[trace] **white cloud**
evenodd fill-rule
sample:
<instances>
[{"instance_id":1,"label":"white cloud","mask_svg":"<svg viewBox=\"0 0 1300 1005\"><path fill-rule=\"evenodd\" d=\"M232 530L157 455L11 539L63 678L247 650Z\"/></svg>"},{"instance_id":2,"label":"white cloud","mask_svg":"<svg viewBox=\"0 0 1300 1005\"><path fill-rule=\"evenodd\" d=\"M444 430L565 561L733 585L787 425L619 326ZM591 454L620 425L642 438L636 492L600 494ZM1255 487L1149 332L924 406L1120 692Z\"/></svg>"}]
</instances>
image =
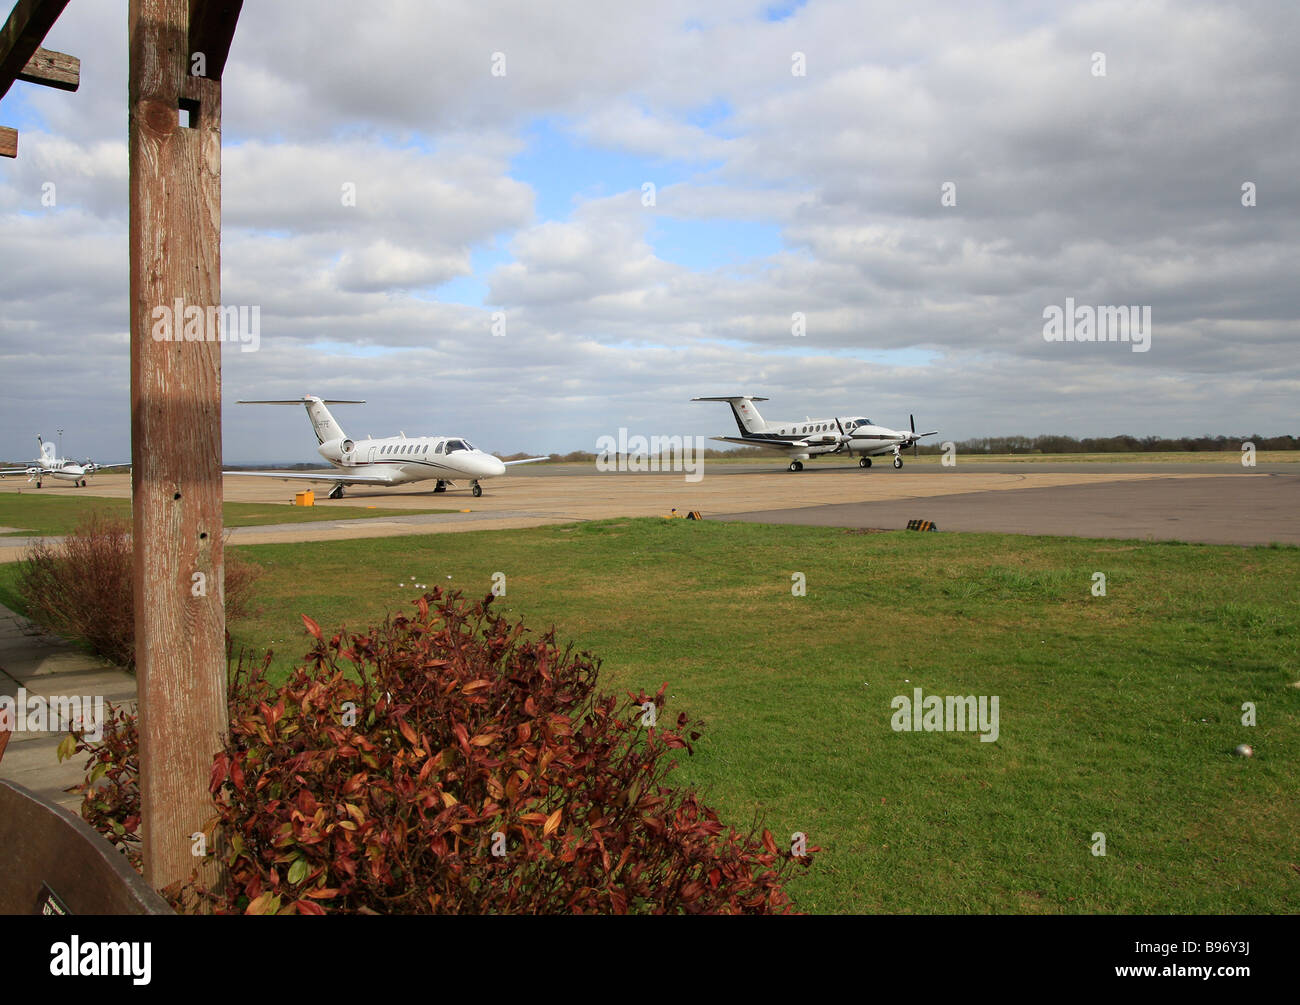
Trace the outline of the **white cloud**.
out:
<instances>
[{"instance_id":1,"label":"white cloud","mask_svg":"<svg viewBox=\"0 0 1300 1005\"><path fill-rule=\"evenodd\" d=\"M263 350L225 356L225 388L236 397L287 396L313 389L370 399L365 418L380 430L426 418L500 449L573 449L632 419L709 432L718 420L685 398L743 388L770 395L783 410L864 410L893 423L912 411L963 436L1003 432L1190 432L1287 428L1294 420L1298 315L1293 266L1300 254L1296 64L1289 49L1300 13L1272 4L1049 2L810 3L779 24L763 20L761 3L621 5L423 4L283 1L244 9L223 88L223 298L263 307ZM117 4L69 7L48 42L83 58L83 87L75 94L14 86L41 125L24 128L19 160L0 165L0 453L21 453L33 422L86 429L87 449L118 455L127 443L126 14ZM1070 295L1079 302L1151 304L1156 328L1150 354L1045 344L1040 311ZM779 239L724 267L689 267L660 246L660 232L706 242L736 221L777 231ZM296 423L268 439L265 422L227 411L231 459L303 453ZM578 154L539 151L517 163L539 121L570 139ZM484 286L483 306L444 302L447 282ZM930 365L885 365L881 352L932 351ZM583 144L614 165L593 186ZM66 395L30 378L55 366ZM506 311L508 336L490 336L490 313ZM1240 206L1242 182L1258 184L1259 206ZM805 53L808 76L790 75L792 52ZM807 316L807 338L790 335L794 311ZM956 183L957 206L940 205L941 184ZM1108 76L1092 77L1090 58L1104 50ZM657 183L656 206L641 205L643 181ZM41 206L42 185L53 181L59 204ZM573 206L554 219L539 215L542 204ZM506 76L491 75L494 52L506 54Z\"/></svg>"}]
</instances>

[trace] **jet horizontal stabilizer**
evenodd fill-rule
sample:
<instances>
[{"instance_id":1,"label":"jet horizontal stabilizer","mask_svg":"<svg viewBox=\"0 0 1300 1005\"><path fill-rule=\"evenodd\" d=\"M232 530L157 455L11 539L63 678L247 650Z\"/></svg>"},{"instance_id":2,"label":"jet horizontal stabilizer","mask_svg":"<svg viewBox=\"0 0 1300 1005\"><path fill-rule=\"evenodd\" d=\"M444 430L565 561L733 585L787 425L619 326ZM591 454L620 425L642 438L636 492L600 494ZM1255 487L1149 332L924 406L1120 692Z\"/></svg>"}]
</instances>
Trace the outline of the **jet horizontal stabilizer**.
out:
<instances>
[{"instance_id":1,"label":"jet horizontal stabilizer","mask_svg":"<svg viewBox=\"0 0 1300 1005\"><path fill-rule=\"evenodd\" d=\"M257 404L302 405L307 401L314 400L324 404L364 404L366 400L348 399L322 399L301 398L297 399L278 399L238 400L237 403L244 404Z\"/></svg>"}]
</instances>

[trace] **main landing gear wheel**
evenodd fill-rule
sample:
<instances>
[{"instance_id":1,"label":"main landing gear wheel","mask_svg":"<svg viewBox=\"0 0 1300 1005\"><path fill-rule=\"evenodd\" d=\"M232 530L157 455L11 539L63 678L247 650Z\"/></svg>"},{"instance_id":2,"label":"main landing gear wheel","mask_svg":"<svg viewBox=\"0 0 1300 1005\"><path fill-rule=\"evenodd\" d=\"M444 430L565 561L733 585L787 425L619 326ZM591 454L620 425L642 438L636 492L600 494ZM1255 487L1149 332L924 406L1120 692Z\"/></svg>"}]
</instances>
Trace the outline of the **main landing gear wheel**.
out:
<instances>
[{"instance_id":1,"label":"main landing gear wheel","mask_svg":"<svg viewBox=\"0 0 1300 1005\"><path fill-rule=\"evenodd\" d=\"M788 470L792 472L797 472L803 470L803 465L801 461L796 460L791 462Z\"/></svg>"},{"instance_id":2,"label":"main landing gear wheel","mask_svg":"<svg viewBox=\"0 0 1300 1005\"><path fill-rule=\"evenodd\" d=\"M36 483L36 488L40 489L42 487L42 483L39 479Z\"/></svg>"},{"instance_id":3,"label":"main landing gear wheel","mask_svg":"<svg viewBox=\"0 0 1300 1005\"><path fill-rule=\"evenodd\" d=\"M901 469L903 465L903 461L901 457L896 455L893 460L893 465L895 469Z\"/></svg>"},{"instance_id":4,"label":"main landing gear wheel","mask_svg":"<svg viewBox=\"0 0 1300 1005\"><path fill-rule=\"evenodd\" d=\"M438 480L433 491L436 495L436 493L444 493L446 490L446 486L444 480Z\"/></svg>"},{"instance_id":5,"label":"main landing gear wheel","mask_svg":"<svg viewBox=\"0 0 1300 1005\"><path fill-rule=\"evenodd\" d=\"M333 499L341 499L344 495L344 486L341 484L337 484L328 492L328 498Z\"/></svg>"},{"instance_id":6,"label":"main landing gear wheel","mask_svg":"<svg viewBox=\"0 0 1300 1005\"><path fill-rule=\"evenodd\" d=\"M482 488L477 482L473 482L471 487L473 496L477 498L482 496Z\"/></svg>"},{"instance_id":7,"label":"main landing gear wheel","mask_svg":"<svg viewBox=\"0 0 1300 1005\"><path fill-rule=\"evenodd\" d=\"M869 468L872 466L872 462L870 458L864 457L859 459L859 466L863 468Z\"/></svg>"}]
</instances>

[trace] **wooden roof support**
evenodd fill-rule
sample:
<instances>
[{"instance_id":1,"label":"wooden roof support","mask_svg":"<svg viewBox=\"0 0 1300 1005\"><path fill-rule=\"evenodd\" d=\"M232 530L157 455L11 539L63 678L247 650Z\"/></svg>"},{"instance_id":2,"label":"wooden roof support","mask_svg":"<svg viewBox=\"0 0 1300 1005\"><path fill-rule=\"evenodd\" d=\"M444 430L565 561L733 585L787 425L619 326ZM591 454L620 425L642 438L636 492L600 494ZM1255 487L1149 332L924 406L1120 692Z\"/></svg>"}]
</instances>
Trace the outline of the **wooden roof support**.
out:
<instances>
[{"instance_id":1,"label":"wooden roof support","mask_svg":"<svg viewBox=\"0 0 1300 1005\"><path fill-rule=\"evenodd\" d=\"M17 0L6 23L0 30L0 99L6 94L13 83L25 69L41 45L45 37L67 4L68 0Z\"/></svg>"},{"instance_id":2,"label":"wooden roof support","mask_svg":"<svg viewBox=\"0 0 1300 1005\"><path fill-rule=\"evenodd\" d=\"M243 0L190 0L188 44L192 73L194 53L204 53L205 72L201 75L217 81L221 80L235 29L242 7Z\"/></svg>"},{"instance_id":3,"label":"wooden roof support","mask_svg":"<svg viewBox=\"0 0 1300 1005\"><path fill-rule=\"evenodd\" d=\"M221 869L209 845L207 858L195 858L193 837L213 815L207 787L213 760L227 734L222 497L221 344L207 328L213 307L220 305L221 81L192 74L191 0L129 0L129 213L132 453L135 634L140 716L140 775L144 877L157 889L187 878L197 865L210 886ZM201 341L180 338L192 310L200 316ZM153 338L160 310L170 318L173 341ZM208 37L204 51L210 75L217 52ZM189 110L188 126L180 123L180 108Z\"/></svg>"},{"instance_id":4,"label":"wooden roof support","mask_svg":"<svg viewBox=\"0 0 1300 1005\"><path fill-rule=\"evenodd\" d=\"M80 59L73 56L39 47L17 77L18 80L40 84L68 91L76 91L79 86Z\"/></svg>"},{"instance_id":5,"label":"wooden roof support","mask_svg":"<svg viewBox=\"0 0 1300 1005\"><path fill-rule=\"evenodd\" d=\"M80 61L75 57L42 48L41 43L69 0L17 0L0 32L0 99L8 92L16 79L74 91L79 87ZM17 157L17 130L0 126L0 156Z\"/></svg>"}]
</instances>

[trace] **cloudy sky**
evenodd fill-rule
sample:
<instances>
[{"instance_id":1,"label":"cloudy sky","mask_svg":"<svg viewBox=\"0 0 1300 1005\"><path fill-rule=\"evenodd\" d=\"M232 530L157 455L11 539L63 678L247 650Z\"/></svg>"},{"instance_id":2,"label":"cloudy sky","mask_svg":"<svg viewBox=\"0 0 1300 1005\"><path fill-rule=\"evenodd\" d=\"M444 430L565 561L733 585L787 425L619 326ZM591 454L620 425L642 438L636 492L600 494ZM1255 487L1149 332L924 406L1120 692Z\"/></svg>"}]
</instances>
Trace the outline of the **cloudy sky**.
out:
<instances>
[{"instance_id":1,"label":"cloudy sky","mask_svg":"<svg viewBox=\"0 0 1300 1005\"><path fill-rule=\"evenodd\" d=\"M223 303L261 308L260 350L224 352L226 461L313 459L315 442L302 412L238 406L235 399L313 395L368 399L336 413L350 434L455 433L497 452L590 450L605 433L718 434L734 430L724 406L688 403L692 395L766 395L769 419L838 414L942 430L941 440L1014 433L1095 434L1300 433L1300 170L1300 8L1293 3L1109 2L738 2L373 2L361 21L353 0L249 0L240 19L224 81ZM126 2L91 0L69 6L45 44L82 58L82 88L74 94L17 82L0 105L0 123L20 128L20 157L0 162L0 457L31 457L35 433L62 427L68 454L129 458ZM1044 310L1071 297L1077 305L1150 306L1150 348L1044 340Z\"/></svg>"}]
</instances>

